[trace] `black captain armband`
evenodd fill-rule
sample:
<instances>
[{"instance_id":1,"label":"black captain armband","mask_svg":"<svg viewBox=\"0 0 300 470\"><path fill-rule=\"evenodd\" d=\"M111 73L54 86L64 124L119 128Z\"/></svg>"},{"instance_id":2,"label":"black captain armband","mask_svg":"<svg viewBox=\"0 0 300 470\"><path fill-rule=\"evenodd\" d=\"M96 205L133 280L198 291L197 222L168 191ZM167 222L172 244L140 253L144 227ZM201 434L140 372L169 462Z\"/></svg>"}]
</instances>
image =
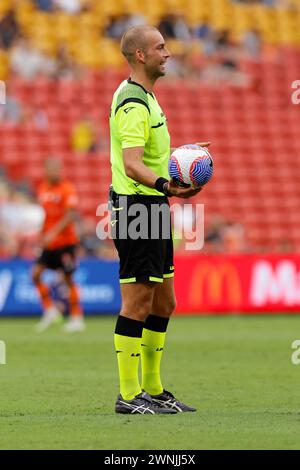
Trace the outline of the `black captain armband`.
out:
<instances>
[{"instance_id":1,"label":"black captain armband","mask_svg":"<svg viewBox=\"0 0 300 470\"><path fill-rule=\"evenodd\" d=\"M171 196L171 194L168 190L168 185L169 181L166 178L160 177L155 181L155 189L160 192L166 195L167 196Z\"/></svg>"}]
</instances>

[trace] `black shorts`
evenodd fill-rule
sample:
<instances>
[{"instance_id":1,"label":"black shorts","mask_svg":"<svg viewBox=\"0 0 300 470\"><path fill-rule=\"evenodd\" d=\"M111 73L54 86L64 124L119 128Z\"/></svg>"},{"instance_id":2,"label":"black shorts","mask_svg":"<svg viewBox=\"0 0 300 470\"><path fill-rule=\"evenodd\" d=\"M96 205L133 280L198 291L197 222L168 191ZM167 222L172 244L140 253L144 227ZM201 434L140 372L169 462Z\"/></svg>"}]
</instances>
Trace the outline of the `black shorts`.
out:
<instances>
[{"instance_id":1,"label":"black shorts","mask_svg":"<svg viewBox=\"0 0 300 470\"><path fill-rule=\"evenodd\" d=\"M113 199L111 209L111 215L112 235L120 260L120 283L144 282L145 281L162 282L166 278L174 277L173 244L171 224L170 209L167 197L163 196L156 196L130 195L124 196L113 193Z\"/></svg>"},{"instance_id":2,"label":"black shorts","mask_svg":"<svg viewBox=\"0 0 300 470\"><path fill-rule=\"evenodd\" d=\"M44 249L40 256L36 261L37 264L42 264L47 268L53 270L61 270L67 273L72 273L76 270L77 266L76 257L76 245L69 245L56 249Z\"/></svg>"}]
</instances>

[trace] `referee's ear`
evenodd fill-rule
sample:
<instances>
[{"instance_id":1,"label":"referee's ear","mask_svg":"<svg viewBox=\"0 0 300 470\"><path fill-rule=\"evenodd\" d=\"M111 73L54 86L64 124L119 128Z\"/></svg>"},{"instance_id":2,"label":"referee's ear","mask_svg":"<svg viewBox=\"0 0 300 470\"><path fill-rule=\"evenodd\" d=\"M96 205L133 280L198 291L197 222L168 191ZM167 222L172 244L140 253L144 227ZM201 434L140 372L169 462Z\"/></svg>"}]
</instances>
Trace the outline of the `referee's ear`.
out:
<instances>
[{"instance_id":1,"label":"referee's ear","mask_svg":"<svg viewBox=\"0 0 300 470\"><path fill-rule=\"evenodd\" d=\"M141 50L143 49L137 49L135 53L137 63L141 63L145 64L145 55L143 51Z\"/></svg>"}]
</instances>

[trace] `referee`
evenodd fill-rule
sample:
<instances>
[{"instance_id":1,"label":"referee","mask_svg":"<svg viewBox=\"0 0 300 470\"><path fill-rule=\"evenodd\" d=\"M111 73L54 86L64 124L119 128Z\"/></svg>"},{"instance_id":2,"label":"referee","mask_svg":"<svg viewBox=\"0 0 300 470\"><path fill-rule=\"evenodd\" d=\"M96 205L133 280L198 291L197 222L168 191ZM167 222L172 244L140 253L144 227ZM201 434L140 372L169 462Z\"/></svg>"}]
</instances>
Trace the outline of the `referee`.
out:
<instances>
[{"instance_id":1,"label":"referee","mask_svg":"<svg viewBox=\"0 0 300 470\"><path fill-rule=\"evenodd\" d=\"M116 323L114 341L118 361L120 389L115 408L116 413L133 414L151 414L196 411L193 407L188 406L176 399L173 394L164 389L160 377L160 365L169 318L175 308L173 248L171 230L168 226L170 215L168 196L189 198L199 191L192 188L180 188L168 179L168 162L170 155L170 137L168 132L166 118L153 93L154 84L158 78L165 75L165 64L170 55L162 36L155 27L145 26L137 26L129 29L123 36L121 42L121 49L130 67L130 78L122 82L114 94L111 109L110 123L111 145L112 187L111 193L112 224L116 232L114 240L120 259L120 280L122 300L121 310ZM130 233L129 227L134 221L134 205L143 215L148 214L138 228L144 236L137 236ZM154 220L150 214L154 205L162 215ZM140 384L138 372L141 357L142 379ZM151 236L155 230L158 236Z\"/></svg>"}]
</instances>

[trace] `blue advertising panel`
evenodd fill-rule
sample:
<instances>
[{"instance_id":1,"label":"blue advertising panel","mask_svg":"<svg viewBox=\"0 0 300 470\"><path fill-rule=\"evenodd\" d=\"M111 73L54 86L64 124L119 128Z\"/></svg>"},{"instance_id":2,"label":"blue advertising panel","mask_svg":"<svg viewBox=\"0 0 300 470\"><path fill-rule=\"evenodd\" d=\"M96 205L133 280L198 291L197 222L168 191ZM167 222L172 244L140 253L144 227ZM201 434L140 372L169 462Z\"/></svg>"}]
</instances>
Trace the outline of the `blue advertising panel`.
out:
<instances>
[{"instance_id":1,"label":"blue advertising panel","mask_svg":"<svg viewBox=\"0 0 300 470\"><path fill-rule=\"evenodd\" d=\"M119 264L115 261L106 261L94 259L87 259L81 261L75 275L75 279L79 286L82 305L85 313L90 314L98 314L115 313L119 311L121 302L118 275ZM17 260L3 261L0 262L0 316L27 315L36 315L41 314L41 307L37 292L31 280L31 273L32 263L27 261L15 259ZM57 274L52 271L46 271L42 279L55 289L56 278Z\"/></svg>"}]
</instances>

